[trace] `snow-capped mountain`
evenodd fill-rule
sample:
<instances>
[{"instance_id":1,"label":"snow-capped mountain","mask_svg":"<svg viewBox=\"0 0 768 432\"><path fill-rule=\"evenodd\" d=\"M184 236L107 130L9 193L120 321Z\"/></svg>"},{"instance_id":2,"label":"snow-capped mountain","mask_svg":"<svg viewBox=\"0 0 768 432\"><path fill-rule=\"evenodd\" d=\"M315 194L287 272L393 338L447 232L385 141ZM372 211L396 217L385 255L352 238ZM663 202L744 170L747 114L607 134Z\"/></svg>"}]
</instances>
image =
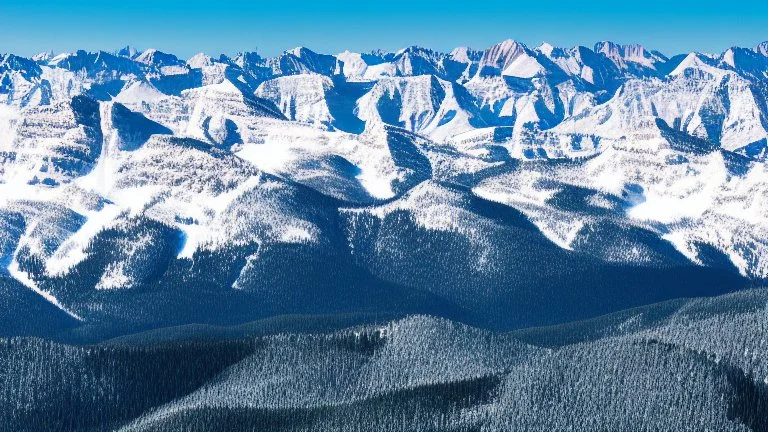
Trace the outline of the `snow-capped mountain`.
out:
<instances>
[{"instance_id":1,"label":"snow-capped mountain","mask_svg":"<svg viewBox=\"0 0 768 432\"><path fill-rule=\"evenodd\" d=\"M509 39L482 51L461 47L446 54L414 46L395 52L322 54L299 47L268 59L254 52L217 57L199 54L187 60L153 49L41 54L29 59L11 54L0 55L0 281L32 291L50 307L48 320L72 319L141 327L190 322L234 322L282 313L317 313L356 310L436 313L497 328L554 323L676 297L727 292L768 278L768 42L753 48L732 48L719 55L689 53L668 57L642 46L601 42L589 47L558 48L546 43L534 48ZM30 300L7 289L8 302Z\"/></svg>"}]
</instances>

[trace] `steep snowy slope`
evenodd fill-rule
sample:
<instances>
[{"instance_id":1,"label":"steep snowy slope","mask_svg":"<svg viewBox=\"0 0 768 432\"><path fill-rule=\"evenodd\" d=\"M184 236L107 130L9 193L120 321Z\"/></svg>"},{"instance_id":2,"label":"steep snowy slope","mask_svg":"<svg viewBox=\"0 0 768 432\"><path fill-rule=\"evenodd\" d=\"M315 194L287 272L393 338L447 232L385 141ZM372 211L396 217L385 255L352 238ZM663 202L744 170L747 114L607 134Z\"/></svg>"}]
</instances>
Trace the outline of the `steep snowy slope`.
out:
<instances>
[{"instance_id":1,"label":"steep snowy slope","mask_svg":"<svg viewBox=\"0 0 768 432\"><path fill-rule=\"evenodd\" d=\"M269 58L261 57L257 52L246 52L238 54L234 59L229 59L222 56L221 61L241 68L248 77L253 80L256 85L268 79L284 76L307 74L313 73L328 76L341 75L343 70L343 60L330 55L320 54L304 47L298 47L286 51L275 57Z\"/></svg>"},{"instance_id":2,"label":"steep snowy slope","mask_svg":"<svg viewBox=\"0 0 768 432\"><path fill-rule=\"evenodd\" d=\"M304 47L298 47L287 51L275 58L268 61L268 63L276 74L285 75L292 75L306 73L317 73L327 75L339 74L343 66L334 56L323 54L319 54L311 50Z\"/></svg>"},{"instance_id":3,"label":"steep snowy slope","mask_svg":"<svg viewBox=\"0 0 768 432\"><path fill-rule=\"evenodd\" d=\"M336 56L344 63L344 76L350 81L373 81L387 77L394 77L428 75L434 75L449 81L466 81L470 75L476 72L476 66L481 53L465 48L458 48L449 54L442 53L416 46L411 46L393 53L374 52L365 54L346 51Z\"/></svg>"},{"instance_id":4,"label":"steep snowy slope","mask_svg":"<svg viewBox=\"0 0 768 432\"><path fill-rule=\"evenodd\" d=\"M754 49L755 52L764 56L768 57L768 40L757 45Z\"/></svg>"},{"instance_id":5,"label":"steep snowy slope","mask_svg":"<svg viewBox=\"0 0 768 432\"><path fill-rule=\"evenodd\" d=\"M421 288L452 300L470 310L483 311L482 321L511 320L519 324L555 318L576 313L590 314L622 304L627 307L641 297L659 299L701 289L703 278L721 279L724 284L736 283L726 275L734 270L707 270L693 267L689 260L668 242L660 239L651 227L623 222L622 213L616 214L617 222L602 214L599 205L592 209L585 207L582 211L595 219L595 224L587 230L579 247L569 244L582 225L577 213L558 220L546 214L537 214L524 207L510 208L479 197L482 191L472 194L464 188L424 182L393 202L369 208L344 210L352 254L375 275L398 284ZM642 280L650 274L665 274L675 279L675 284L667 285L663 276L650 286ZM545 306L537 302L542 296L548 299ZM566 191L561 199L568 200L572 191ZM483 287L479 293L475 287Z\"/></svg>"},{"instance_id":6,"label":"steep snowy slope","mask_svg":"<svg viewBox=\"0 0 768 432\"><path fill-rule=\"evenodd\" d=\"M470 94L461 86L443 80L432 75L403 78L387 78L379 80L373 88L358 100L356 110L358 117L362 120L372 124L383 123L399 126L411 131L427 135L438 141L485 124L480 112L475 109Z\"/></svg>"},{"instance_id":7,"label":"steep snowy slope","mask_svg":"<svg viewBox=\"0 0 768 432\"><path fill-rule=\"evenodd\" d=\"M509 39L504 41L485 50L479 62L478 70L478 74L484 76L500 75L521 78L531 78L544 73L544 68L535 57L535 54L522 44Z\"/></svg>"},{"instance_id":8,"label":"steep snowy slope","mask_svg":"<svg viewBox=\"0 0 768 432\"><path fill-rule=\"evenodd\" d=\"M343 77L335 76L331 78L320 74L311 73L279 77L261 83L253 93L258 97L268 100L275 104L287 119L312 124L332 130L340 130L353 133L360 133L365 130L365 123L355 115L355 106L356 100L367 92L373 84L365 82L348 82Z\"/></svg>"},{"instance_id":9,"label":"steep snowy slope","mask_svg":"<svg viewBox=\"0 0 768 432\"><path fill-rule=\"evenodd\" d=\"M603 55L613 63L621 72L630 76L653 76L658 74L668 60L664 55L656 51L650 51L641 45L636 44L628 45L621 45L608 41L603 41L595 44L594 49L595 52Z\"/></svg>"},{"instance_id":10,"label":"steep snowy slope","mask_svg":"<svg viewBox=\"0 0 768 432\"><path fill-rule=\"evenodd\" d=\"M139 54L132 58L134 61L159 68L161 73L170 75L178 73L186 73L185 62L177 58L175 55L162 52L155 49L148 49L140 54Z\"/></svg>"},{"instance_id":11,"label":"steep snowy slope","mask_svg":"<svg viewBox=\"0 0 768 432\"><path fill-rule=\"evenodd\" d=\"M260 84L255 93L256 96L272 101L289 120L330 125L335 121L328 106L329 93L333 86L333 82L329 77L318 74L305 74L301 75L292 75L273 79Z\"/></svg>"},{"instance_id":12,"label":"steep snowy slope","mask_svg":"<svg viewBox=\"0 0 768 432\"><path fill-rule=\"evenodd\" d=\"M768 210L763 194L768 177L764 163L753 162L740 156L714 149L705 141L680 136L662 124L657 137L649 136L646 141L620 142L610 143L598 156L576 163L543 163L484 180L474 191L481 196L511 205L527 213L544 234L565 245L578 245L581 237L593 235L596 212L603 213L618 221L625 220L632 225L651 222L646 227L657 236L669 241L694 262L710 262L712 248L727 256L741 273L765 279L765 243L759 239L766 228L764 218L757 216ZM558 211L555 198L584 200L584 204ZM578 190L568 191L573 186L588 189L577 194ZM582 193L589 193L584 197L576 198ZM621 247L625 251L633 248Z\"/></svg>"},{"instance_id":13,"label":"steep snowy slope","mask_svg":"<svg viewBox=\"0 0 768 432\"><path fill-rule=\"evenodd\" d=\"M110 323L112 330L198 321L228 323L283 313L336 313L344 311L430 312L500 329L580 318L677 296L722 293L768 279L767 233L768 65L761 49L732 48L719 55L687 54L669 58L640 46L600 43L594 48L557 48L545 43L533 49L509 39L480 52L463 47L446 54L414 46L395 52L320 54L301 47L268 59L250 51L233 57L199 54L185 61L157 50L60 54L29 59L3 54L0 63L0 268L55 311L83 323Z\"/></svg>"},{"instance_id":14,"label":"steep snowy slope","mask_svg":"<svg viewBox=\"0 0 768 432\"><path fill-rule=\"evenodd\" d=\"M722 53L719 59L718 66L731 70L748 79L757 80L763 80L768 79L768 74L766 73L768 58L759 51L759 46L757 51L738 47L732 47Z\"/></svg>"},{"instance_id":15,"label":"steep snowy slope","mask_svg":"<svg viewBox=\"0 0 768 432\"><path fill-rule=\"evenodd\" d=\"M18 184L41 183L48 185L55 185L70 181L74 178L88 172L96 163L100 155L102 136L98 103L85 97L77 96L69 101L48 105L30 106L19 111L12 108L3 107L4 115L0 117L2 132L0 136L0 178L4 184Z\"/></svg>"},{"instance_id":16,"label":"steep snowy slope","mask_svg":"<svg viewBox=\"0 0 768 432\"><path fill-rule=\"evenodd\" d=\"M417 183L426 179L431 175L429 162L409 137L391 128L381 125L371 127L361 135L341 133L330 133L312 128L274 122L264 126L258 140L242 146L237 155L266 171L277 174L314 188L327 195L348 201L367 203L373 200L388 199L400 194Z\"/></svg>"},{"instance_id":17,"label":"steep snowy slope","mask_svg":"<svg viewBox=\"0 0 768 432\"><path fill-rule=\"evenodd\" d=\"M46 103L50 98L50 90L41 79L43 72L42 68L32 60L10 54L6 55L0 55L0 100L4 105L17 106L24 106L32 104Z\"/></svg>"},{"instance_id":18,"label":"steep snowy slope","mask_svg":"<svg viewBox=\"0 0 768 432\"><path fill-rule=\"evenodd\" d=\"M253 122L265 117L270 118L283 118L282 114L275 108L274 104L259 98L253 97L245 94L230 81L226 80L222 82L182 92L182 98L189 111L189 118L185 133L187 135L210 141L223 146L229 146L246 141L252 141L251 134L256 133Z\"/></svg>"}]
</instances>

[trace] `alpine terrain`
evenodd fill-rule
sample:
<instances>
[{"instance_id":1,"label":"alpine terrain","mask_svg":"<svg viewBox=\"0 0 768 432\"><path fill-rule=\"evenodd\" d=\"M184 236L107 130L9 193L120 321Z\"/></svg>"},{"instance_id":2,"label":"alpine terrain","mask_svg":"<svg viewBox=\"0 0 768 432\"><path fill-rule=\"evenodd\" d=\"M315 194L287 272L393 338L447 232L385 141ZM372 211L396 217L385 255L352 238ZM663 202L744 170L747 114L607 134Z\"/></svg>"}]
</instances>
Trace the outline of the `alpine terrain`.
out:
<instances>
[{"instance_id":1,"label":"alpine terrain","mask_svg":"<svg viewBox=\"0 0 768 432\"><path fill-rule=\"evenodd\" d=\"M320 54L301 46L267 58L253 51L215 57L200 53L186 60L154 49L39 54L31 58L0 53L0 430L27 431L273 431L528 431L581 430L768 431L768 43L711 54L694 52L669 56L639 45L600 42L591 47L528 46L510 39L482 50L461 47L446 53L413 46L394 52Z\"/></svg>"}]
</instances>

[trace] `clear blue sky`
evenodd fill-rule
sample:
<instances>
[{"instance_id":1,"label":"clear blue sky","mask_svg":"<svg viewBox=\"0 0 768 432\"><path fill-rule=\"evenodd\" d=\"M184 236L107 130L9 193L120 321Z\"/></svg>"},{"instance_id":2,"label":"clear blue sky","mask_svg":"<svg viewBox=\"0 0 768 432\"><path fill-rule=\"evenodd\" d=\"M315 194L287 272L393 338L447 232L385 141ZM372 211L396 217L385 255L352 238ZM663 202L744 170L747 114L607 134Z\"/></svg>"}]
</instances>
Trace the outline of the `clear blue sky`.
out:
<instances>
[{"instance_id":1,"label":"clear blue sky","mask_svg":"<svg viewBox=\"0 0 768 432\"><path fill-rule=\"evenodd\" d=\"M599 40L611 40L624 43L637 42L669 54L692 51L719 52L734 45L751 47L768 38L768 0L660 0L564 1L466 0L462 2L423 0L298 1L192 0L115 1L107 0L42 0L36 1L0 0L0 51L29 55L42 51L71 51L79 48L112 50L127 44L140 48L152 47L186 57L201 51L212 55L257 49L267 56L301 44L320 52L335 53L344 50L396 49L414 44L444 51L462 45L484 48L506 38L512 38L534 47L545 40L557 46L590 45Z\"/></svg>"}]
</instances>

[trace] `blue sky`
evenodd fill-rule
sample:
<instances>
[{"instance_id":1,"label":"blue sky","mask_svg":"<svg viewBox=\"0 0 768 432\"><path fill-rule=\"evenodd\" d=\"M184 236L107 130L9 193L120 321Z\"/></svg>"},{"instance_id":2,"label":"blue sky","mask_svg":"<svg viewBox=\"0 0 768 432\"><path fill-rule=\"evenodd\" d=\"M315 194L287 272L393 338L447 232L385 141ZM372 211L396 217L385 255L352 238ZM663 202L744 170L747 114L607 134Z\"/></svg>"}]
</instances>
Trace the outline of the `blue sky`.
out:
<instances>
[{"instance_id":1,"label":"blue sky","mask_svg":"<svg viewBox=\"0 0 768 432\"><path fill-rule=\"evenodd\" d=\"M545 40L557 46L591 45L598 40L611 40L624 43L640 43L668 54L693 51L718 52L735 45L751 47L768 38L768 0L687 0L539 1L490 0L440 1L399 0L315 2L301 0L268 2L236 0L199 1L195 0L139 0L114 2L106 0L39 0L32 4L28 1L0 0L0 51L29 55L50 49L56 52L69 51L80 48L113 50L127 44L140 48L152 47L186 57L201 51L211 54L256 50L268 56L300 44L320 52L335 53L345 49L366 51L377 48L392 50L414 44L442 50L464 45L482 49L510 37L534 47Z\"/></svg>"}]
</instances>

